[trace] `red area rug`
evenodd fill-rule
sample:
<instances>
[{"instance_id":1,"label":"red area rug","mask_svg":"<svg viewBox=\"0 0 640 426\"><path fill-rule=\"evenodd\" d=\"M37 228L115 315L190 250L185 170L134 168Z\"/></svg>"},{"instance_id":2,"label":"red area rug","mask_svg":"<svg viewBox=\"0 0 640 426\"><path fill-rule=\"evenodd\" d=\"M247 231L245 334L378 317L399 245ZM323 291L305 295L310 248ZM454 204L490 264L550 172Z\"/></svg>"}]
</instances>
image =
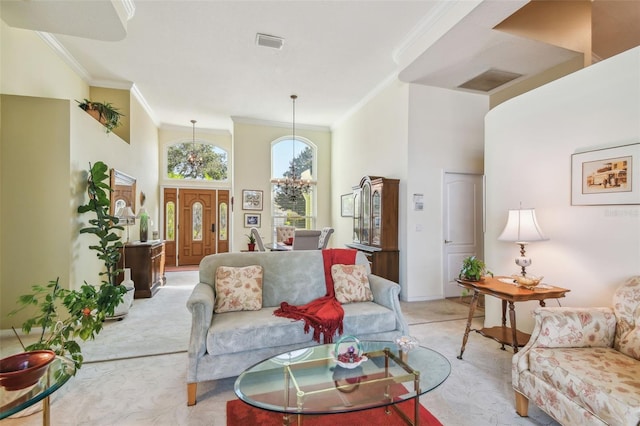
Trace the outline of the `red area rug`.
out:
<instances>
[{"instance_id":1,"label":"red area rug","mask_svg":"<svg viewBox=\"0 0 640 426\"><path fill-rule=\"evenodd\" d=\"M303 426L325 426L348 425L386 426L405 425L404 420L391 408L390 414L386 414L384 407L350 413L323 415L304 415ZM227 401L227 426L251 426L255 425L266 426L281 426L283 422L283 414L259 409L249 405L239 400ZM420 424L431 426L443 426L430 412L420 405ZM399 407L413 419L413 401L406 401L396 405ZM297 425L297 416L292 416L292 425Z\"/></svg>"}]
</instances>

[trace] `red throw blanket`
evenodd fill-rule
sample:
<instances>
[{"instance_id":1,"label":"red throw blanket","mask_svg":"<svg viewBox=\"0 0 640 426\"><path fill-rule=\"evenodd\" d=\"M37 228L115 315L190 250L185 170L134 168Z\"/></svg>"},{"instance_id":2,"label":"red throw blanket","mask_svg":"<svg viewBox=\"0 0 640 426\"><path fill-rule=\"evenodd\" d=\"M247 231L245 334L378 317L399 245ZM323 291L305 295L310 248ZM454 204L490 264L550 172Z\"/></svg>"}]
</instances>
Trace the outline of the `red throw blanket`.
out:
<instances>
[{"instance_id":1,"label":"red throw blanket","mask_svg":"<svg viewBox=\"0 0 640 426\"><path fill-rule=\"evenodd\" d=\"M334 289L334 285L331 273L331 266L335 264L354 264L357 250L349 249L326 249L322 251L323 256L326 291L326 295L301 306L292 306L286 302L282 302L280 308L275 311L273 315L305 321L304 329L305 333L309 332L310 327L314 329L313 336L313 340L319 343L322 334L324 344L333 343L333 337L337 332L342 335L343 329L343 323L344 311L341 305L335 298Z\"/></svg>"}]
</instances>

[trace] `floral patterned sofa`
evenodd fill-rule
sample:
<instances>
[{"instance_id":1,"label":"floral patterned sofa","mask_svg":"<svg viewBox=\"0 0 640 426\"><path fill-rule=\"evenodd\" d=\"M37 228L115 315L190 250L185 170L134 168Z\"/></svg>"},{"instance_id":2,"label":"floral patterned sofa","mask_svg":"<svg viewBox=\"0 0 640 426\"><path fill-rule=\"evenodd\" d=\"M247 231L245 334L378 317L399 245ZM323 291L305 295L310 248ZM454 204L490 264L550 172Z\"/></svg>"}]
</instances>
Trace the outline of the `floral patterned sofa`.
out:
<instances>
[{"instance_id":1,"label":"floral patterned sofa","mask_svg":"<svg viewBox=\"0 0 640 426\"><path fill-rule=\"evenodd\" d=\"M521 416L527 416L529 399L563 425L640 425L640 275L629 279L614 293L613 308L537 308L535 312L535 325L529 343L513 357L512 370L512 385L515 390L516 410Z\"/></svg>"}]
</instances>

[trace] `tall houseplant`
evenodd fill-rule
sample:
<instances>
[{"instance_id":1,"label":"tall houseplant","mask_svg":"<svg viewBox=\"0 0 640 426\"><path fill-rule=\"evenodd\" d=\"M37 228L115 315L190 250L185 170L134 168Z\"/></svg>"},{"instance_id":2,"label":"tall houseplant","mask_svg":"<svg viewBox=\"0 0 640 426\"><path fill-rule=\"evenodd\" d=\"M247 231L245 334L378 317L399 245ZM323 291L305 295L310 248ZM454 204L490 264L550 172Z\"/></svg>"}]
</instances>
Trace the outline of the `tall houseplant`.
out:
<instances>
[{"instance_id":1,"label":"tall houseplant","mask_svg":"<svg viewBox=\"0 0 640 426\"><path fill-rule=\"evenodd\" d=\"M45 349L51 349L59 355L69 356L79 370L83 361L80 345L75 339L87 340L94 339L101 330L105 319L112 316L118 304L122 302L126 290L124 286L115 285L118 273L117 266L122 245L120 238L114 231L124 229L118 224L118 219L109 214L110 203L109 199L110 187L104 180L108 181L107 166L100 161L90 167L87 190L89 197L89 203L79 206L77 212L95 214L95 218L89 219L89 226L82 228L79 233L95 234L99 241L97 245L91 245L90 248L97 251L97 256L104 262L106 270L99 273L102 278L101 284L97 287L89 284L85 281L78 291L61 288L58 279L51 281L46 285L34 285L31 293L19 297L18 302L21 307L11 313L11 315L29 306L37 308L37 313L22 324L22 330L28 334L35 325L42 329L37 342L25 347L26 351Z\"/></svg>"}]
</instances>

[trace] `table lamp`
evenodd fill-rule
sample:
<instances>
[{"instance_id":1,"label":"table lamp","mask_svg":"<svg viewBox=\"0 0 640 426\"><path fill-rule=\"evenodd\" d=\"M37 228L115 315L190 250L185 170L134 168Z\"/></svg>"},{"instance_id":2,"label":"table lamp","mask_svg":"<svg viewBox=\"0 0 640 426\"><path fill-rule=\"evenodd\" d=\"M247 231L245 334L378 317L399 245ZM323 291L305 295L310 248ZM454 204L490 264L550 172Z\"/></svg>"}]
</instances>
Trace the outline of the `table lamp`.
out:
<instances>
[{"instance_id":1,"label":"table lamp","mask_svg":"<svg viewBox=\"0 0 640 426\"><path fill-rule=\"evenodd\" d=\"M531 259L525 256L525 245L531 242L548 240L542 232L536 220L535 209L520 209L514 210L509 210L507 224L497 240L513 242L520 245L520 257L515 259L515 263L521 267L521 275L526 277L526 267L531 265Z\"/></svg>"},{"instance_id":2,"label":"table lamp","mask_svg":"<svg viewBox=\"0 0 640 426\"><path fill-rule=\"evenodd\" d=\"M121 208L120 208L116 214L116 216L119 220L119 224L123 226L127 229L127 242L129 242L129 226L135 223L135 219L136 217L130 206L126 206Z\"/></svg>"}]
</instances>

